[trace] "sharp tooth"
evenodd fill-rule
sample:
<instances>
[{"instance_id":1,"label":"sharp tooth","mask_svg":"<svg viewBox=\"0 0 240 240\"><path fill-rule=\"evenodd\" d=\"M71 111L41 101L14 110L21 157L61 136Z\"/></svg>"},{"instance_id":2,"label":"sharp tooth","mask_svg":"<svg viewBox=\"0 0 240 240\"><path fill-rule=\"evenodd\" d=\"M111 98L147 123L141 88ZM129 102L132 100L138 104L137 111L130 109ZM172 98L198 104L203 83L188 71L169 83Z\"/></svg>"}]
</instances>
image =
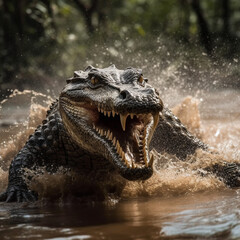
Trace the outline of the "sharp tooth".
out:
<instances>
[{"instance_id":1,"label":"sharp tooth","mask_svg":"<svg viewBox=\"0 0 240 240\"><path fill-rule=\"evenodd\" d=\"M143 148L144 152L143 150L144 156L145 159L146 157L146 150L144 149Z\"/></svg>"},{"instance_id":2,"label":"sharp tooth","mask_svg":"<svg viewBox=\"0 0 240 240\"><path fill-rule=\"evenodd\" d=\"M152 167L153 166L154 158L153 154L151 154L151 156L148 166Z\"/></svg>"},{"instance_id":3,"label":"sharp tooth","mask_svg":"<svg viewBox=\"0 0 240 240\"><path fill-rule=\"evenodd\" d=\"M98 104L98 111L100 112L101 111L100 104L99 102Z\"/></svg>"},{"instance_id":4,"label":"sharp tooth","mask_svg":"<svg viewBox=\"0 0 240 240\"><path fill-rule=\"evenodd\" d=\"M153 129L154 127L154 130L157 125L159 121L159 113L158 113L153 116L154 122L154 124Z\"/></svg>"},{"instance_id":5,"label":"sharp tooth","mask_svg":"<svg viewBox=\"0 0 240 240\"><path fill-rule=\"evenodd\" d=\"M110 132L110 130L108 130L106 136L106 138L109 138Z\"/></svg>"},{"instance_id":6,"label":"sharp tooth","mask_svg":"<svg viewBox=\"0 0 240 240\"><path fill-rule=\"evenodd\" d=\"M111 115L111 111L108 111L107 113L109 118Z\"/></svg>"},{"instance_id":7,"label":"sharp tooth","mask_svg":"<svg viewBox=\"0 0 240 240\"><path fill-rule=\"evenodd\" d=\"M101 128L100 133L101 137L103 134L103 130Z\"/></svg>"},{"instance_id":8,"label":"sharp tooth","mask_svg":"<svg viewBox=\"0 0 240 240\"><path fill-rule=\"evenodd\" d=\"M131 119L135 118L134 117L134 114L130 114Z\"/></svg>"},{"instance_id":9,"label":"sharp tooth","mask_svg":"<svg viewBox=\"0 0 240 240\"><path fill-rule=\"evenodd\" d=\"M114 137L113 140L113 144L115 147L116 143L116 137Z\"/></svg>"},{"instance_id":10,"label":"sharp tooth","mask_svg":"<svg viewBox=\"0 0 240 240\"><path fill-rule=\"evenodd\" d=\"M109 140L112 140L112 136L113 136L111 131L110 133Z\"/></svg>"},{"instance_id":11,"label":"sharp tooth","mask_svg":"<svg viewBox=\"0 0 240 240\"><path fill-rule=\"evenodd\" d=\"M101 107L101 113L103 113L103 109Z\"/></svg>"},{"instance_id":12,"label":"sharp tooth","mask_svg":"<svg viewBox=\"0 0 240 240\"><path fill-rule=\"evenodd\" d=\"M136 166L133 160L132 162L132 168L136 168Z\"/></svg>"},{"instance_id":13,"label":"sharp tooth","mask_svg":"<svg viewBox=\"0 0 240 240\"><path fill-rule=\"evenodd\" d=\"M116 148L117 146L117 151L119 154L120 156L120 148L121 148L118 140L117 139Z\"/></svg>"},{"instance_id":14,"label":"sharp tooth","mask_svg":"<svg viewBox=\"0 0 240 240\"><path fill-rule=\"evenodd\" d=\"M113 118L115 115L115 111L113 109L112 112Z\"/></svg>"},{"instance_id":15,"label":"sharp tooth","mask_svg":"<svg viewBox=\"0 0 240 240\"><path fill-rule=\"evenodd\" d=\"M105 117L107 113L104 109L104 115Z\"/></svg>"},{"instance_id":16,"label":"sharp tooth","mask_svg":"<svg viewBox=\"0 0 240 240\"><path fill-rule=\"evenodd\" d=\"M159 113L155 113L157 114L153 115L153 126L150 131L148 139L148 146L151 140L155 129L156 128L159 121Z\"/></svg>"},{"instance_id":17,"label":"sharp tooth","mask_svg":"<svg viewBox=\"0 0 240 240\"><path fill-rule=\"evenodd\" d=\"M119 147L119 153L120 157L122 153L122 149L118 141Z\"/></svg>"},{"instance_id":18,"label":"sharp tooth","mask_svg":"<svg viewBox=\"0 0 240 240\"><path fill-rule=\"evenodd\" d=\"M128 116L128 114L124 115L120 114L120 119L123 131L125 131L126 127L126 120Z\"/></svg>"},{"instance_id":19,"label":"sharp tooth","mask_svg":"<svg viewBox=\"0 0 240 240\"><path fill-rule=\"evenodd\" d=\"M93 128L95 131L95 125L93 123Z\"/></svg>"},{"instance_id":20,"label":"sharp tooth","mask_svg":"<svg viewBox=\"0 0 240 240\"><path fill-rule=\"evenodd\" d=\"M122 159L125 159L125 153L122 149L121 147L121 153Z\"/></svg>"}]
</instances>

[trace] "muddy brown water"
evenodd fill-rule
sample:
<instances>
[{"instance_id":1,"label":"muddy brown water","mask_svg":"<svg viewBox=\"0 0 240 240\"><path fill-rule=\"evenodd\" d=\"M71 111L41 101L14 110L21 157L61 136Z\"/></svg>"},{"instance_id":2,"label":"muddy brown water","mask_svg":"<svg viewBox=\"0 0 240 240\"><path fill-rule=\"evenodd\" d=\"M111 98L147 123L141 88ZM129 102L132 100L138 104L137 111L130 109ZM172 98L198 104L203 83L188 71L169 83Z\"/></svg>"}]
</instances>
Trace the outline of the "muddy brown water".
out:
<instances>
[{"instance_id":1,"label":"muddy brown water","mask_svg":"<svg viewBox=\"0 0 240 240\"><path fill-rule=\"evenodd\" d=\"M204 153L200 151L193 156L188 163L179 162L173 156L163 155L157 155L161 164L157 166L153 177L144 183L129 183L125 188L121 199L109 199L102 203L92 201L81 203L70 197L64 200L62 197L65 190L60 186L64 184L61 172L52 178L43 178L39 180L41 198L38 202L29 204L0 203L0 239L110 239L136 239L140 240L147 239L240 239L240 189L229 189L220 181L212 175L205 177L199 176L197 169L201 166L208 165L214 162L222 160L240 162L240 92L235 90L221 90L209 92L198 92L194 94L195 98L179 93L174 95L174 99L169 95L163 96L164 100L192 131L220 152L217 156ZM12 158L25 141L27 137L43 117L51 98L31 91L26 91L22 93L15 92L12 97L1 103L0 128L1 141L0 150L1 165L0 172L0 192L7 187L7 169ZM45 195L52 191L58 192L60 197L54 199Z\"/></svg>"}]
</instances>

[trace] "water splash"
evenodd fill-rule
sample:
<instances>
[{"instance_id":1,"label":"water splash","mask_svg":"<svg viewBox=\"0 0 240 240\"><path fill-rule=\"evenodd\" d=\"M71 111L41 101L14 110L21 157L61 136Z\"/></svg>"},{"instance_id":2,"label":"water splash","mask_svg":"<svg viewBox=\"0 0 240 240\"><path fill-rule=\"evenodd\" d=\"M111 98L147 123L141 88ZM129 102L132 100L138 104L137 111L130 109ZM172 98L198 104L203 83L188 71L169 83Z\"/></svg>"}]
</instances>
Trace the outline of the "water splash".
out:
<instances>
[{"instance_id":1,"label":"water splash","mask_svg":"<svg viewBox=\"0 0 240 240\"><path fill-rule=\"evenodd\" d=\"M208 122L206 118L201 119L199 111L199 105L200 101L189 96L184 99L176 106L172 110L194 134L215 146L218 151L225 149L224 153L215 155L199 150L185 161L180 161L174 156L166 154L160 154L155 151L152 152L158 160L155 169L155 173L149 180L142 182L127 182L126 186L122 189L123 183L120 176L115 182L118 181L119 189L121 189L123 198L130 198L140 196L173 196L222 189L226 186L213 175L201 176L198 169L206 167L220 161L240 161L239 146L240 133L239 128L239 122L235 122L234 129L230 128L226 121L219 119L217 124L210 121L215 120L208 115ZM0 130L3 135L0 145L0 157L1 161L0 166L0 191L2 191L7 187L8 168L13 158L22 147L29 136L41 122L45 117L48 105L52 102L52 98L43 94L32 91L26 91L20 92L16 90L9 98L1 102L1 121L6 120L9 116L9 107L11 110L11 102L20 104L21 113L26 118ZM43 168L43 173L36 176L34 181L31 183L31 187L39 192L40 199L46 198L55 199L61 199L65 196L77 193L79 189L85 185L87 189L91 188L90 183L79 176L75 173L69 172L65 169L60 169L56 174L47 174ZM93 188L102 190L102 194L106 193L106 188L111 187L111 179L107 178L101 184L92 186ZM80 187L79 182L84 182ZM14 118L14 115L10 117Z\"/></svg>"},{"instance_id":2,"label":"water splash","mask_svg":"<svg viewBox=\"0 0 240 240\"><path fill-rule=\"evenodd\" d=\"M42 120L46 115L47 107L53 100L52 98L43 94L34 91L28 90L22 91L14 90L12 94L6 99L1 102L0 114L0 122L2 126L0 129L1 136L0 147L0 157L1 161L0 166L5 171L7 170L13 158L24 145L29 136L29 135L33 133L37 125L41 124Z\"/></svg>"}]
</instances>

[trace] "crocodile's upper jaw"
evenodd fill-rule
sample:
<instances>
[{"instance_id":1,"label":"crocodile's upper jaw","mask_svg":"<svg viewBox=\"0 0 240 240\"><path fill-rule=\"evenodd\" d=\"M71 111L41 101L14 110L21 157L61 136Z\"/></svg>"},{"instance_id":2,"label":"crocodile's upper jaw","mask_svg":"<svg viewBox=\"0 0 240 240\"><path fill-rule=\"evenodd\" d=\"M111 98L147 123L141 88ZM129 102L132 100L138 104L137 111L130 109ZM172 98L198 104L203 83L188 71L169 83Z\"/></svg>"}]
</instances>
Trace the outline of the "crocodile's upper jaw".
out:
<instances>
[{"instance_id":1,"label":"crocodile's upper jaw","mask_svg":"<svg viewBox=\"0 0 240 240\"><path fill-rule=\"evenodd\" d=\"M158 122L159 116L159 112L162 108L161 102L155 94L153 97L156 102L148 107L129 108L119 108L113 103L118 101L119 90L114 89L112 93L112 104L105 104L110 100L105 98L104 104L97 99L99 98L87 98L83 101L78 101L74 98L70 97L63 92L60 97L60 111L65 125L72 138L83 148L94 154L100 154L111 162L122 176L130 180L145 179L149 178L152 174L153 157L150 157L148 148L153 134ZM140 104L138 98L138 104Z\"/></svg>"}]
</instances>

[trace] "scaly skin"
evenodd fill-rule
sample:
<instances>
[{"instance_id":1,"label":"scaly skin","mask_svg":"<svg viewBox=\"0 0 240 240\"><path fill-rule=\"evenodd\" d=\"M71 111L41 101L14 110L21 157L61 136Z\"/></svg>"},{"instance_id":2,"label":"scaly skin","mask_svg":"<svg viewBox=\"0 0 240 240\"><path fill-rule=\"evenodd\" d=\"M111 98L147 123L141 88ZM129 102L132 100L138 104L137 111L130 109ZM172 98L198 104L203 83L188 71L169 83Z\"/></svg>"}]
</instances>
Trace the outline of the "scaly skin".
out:
<instances>
[{"instance_id":1,"label":"scaly skin","mask_svg":"<svg viewBox=\"0 0 240 240\"><path fill-rule=\"evenodd\" d=\"M152 149L153 147L159 152L165 152L176 155L179 158L183 160L190 154L193 154L197 148L203 149L204 150L208 150L208 146L201 141L190 133L177 117L168 109L164 108L161 115L159 122L150 145Z\"/></svg>"},{"instance_id":2,"label":"scaly skin","mask_svg":"<svg viewBox=\"0 0 240 240\"><path fill-rule=\"evenodd\" d=\"M72 169L87 178L94 175L97 182L99 176L111 175L113 177L120 174L125 180L144 180L150 178L153 172L153 158L150 154L149 148L154 148L158 151L173 154L183 160L190 154L194 153L197 148L208 150L208 146L192 135L170 111L164 107L157 91L147 83L147 79L143 78L141 70L132 68L124 70L117 70L114 65L104 69L97 69L90 66L84 71L78 71L74 73L74 77L67 80L67 84L60 94L60 99L52 104L46 118L27 142L11 163L9 171L9 182L7 190L0 195L0 201L12 202L10 201L37 201L37 193L28 189L25 173L27 169L37 171L38 167L44 167L50 172L55 172L61 166ZM236 164L216 165L212 168L207 170L214 173L230 186L239 186L239 168Z\"/></svg>"}]
</instances>

